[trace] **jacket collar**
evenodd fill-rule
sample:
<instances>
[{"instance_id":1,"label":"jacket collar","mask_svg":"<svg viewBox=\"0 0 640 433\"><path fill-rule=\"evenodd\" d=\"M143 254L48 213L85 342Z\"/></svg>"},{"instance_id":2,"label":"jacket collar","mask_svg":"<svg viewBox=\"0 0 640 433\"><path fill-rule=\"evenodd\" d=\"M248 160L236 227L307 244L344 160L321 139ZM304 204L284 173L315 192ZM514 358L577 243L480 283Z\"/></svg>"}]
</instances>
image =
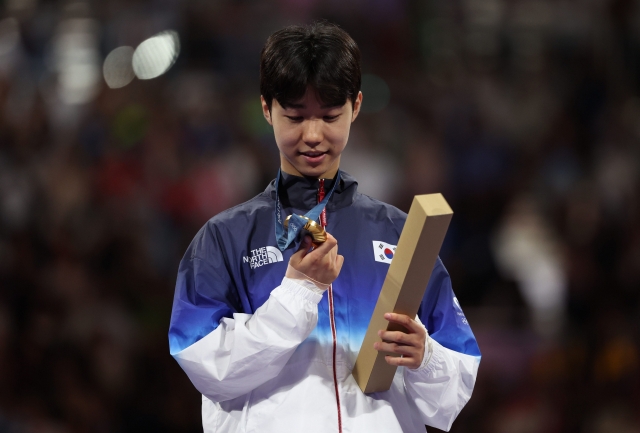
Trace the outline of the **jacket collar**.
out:
<instances>
[{"instance_id":1,"label":"jacket collar","mask_svg":"<svg viewBox=\"0 0 640 433\"><path fill-rule=\"evenodd\" d=\"M283 208L291 208L308 211L317 204L317 194L319 183L319 179L296 176L282 172L281 176L280 194L280 198ZM331 211L346 207L353 203L357 189L357 180L345 172L341 170L341 179L327 205L327 210ZM275 201L275 179L270 182L265 191ZM325 190L327 194L333 185L333 179L325 179Z\"/></svg>"}]
</instances>

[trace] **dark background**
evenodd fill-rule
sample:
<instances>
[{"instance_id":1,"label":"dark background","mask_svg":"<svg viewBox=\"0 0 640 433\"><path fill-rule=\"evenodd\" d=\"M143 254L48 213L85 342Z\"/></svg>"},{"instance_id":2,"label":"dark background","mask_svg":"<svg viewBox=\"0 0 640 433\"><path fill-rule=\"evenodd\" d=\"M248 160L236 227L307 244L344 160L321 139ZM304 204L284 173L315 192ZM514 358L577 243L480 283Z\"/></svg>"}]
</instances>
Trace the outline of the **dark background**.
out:
<instances>
[{"instance_id":1,"label":"dark background","mask_svg":"<svg viewBox=\"0 0 640 433\"><path fill-rule=\"evenodd\" d=\"M453 425L453 432L529 433L548 432L640 432L640 170L640 2L628 0L321 0L239 1L117 0L83 1L5 0L1 3L0 40L0 432L201 432L200 397L168 352L167 332L178 261L195 233L213 214L258 194L275 175L279 160L271 129L260 115L258 79L259 52L267 36L284 25L326 18L343 26L359 44L363 54L364 110L352 128L342 167L359 179L363 191L407 211L413 194L442 191L456 212L441 255L484 354L473 398ZM111 89L102 78L103 60L115 47L136 45L165 29L177 32L181 48L175 64L162 76Z\"/></svg>"}]
</instances>

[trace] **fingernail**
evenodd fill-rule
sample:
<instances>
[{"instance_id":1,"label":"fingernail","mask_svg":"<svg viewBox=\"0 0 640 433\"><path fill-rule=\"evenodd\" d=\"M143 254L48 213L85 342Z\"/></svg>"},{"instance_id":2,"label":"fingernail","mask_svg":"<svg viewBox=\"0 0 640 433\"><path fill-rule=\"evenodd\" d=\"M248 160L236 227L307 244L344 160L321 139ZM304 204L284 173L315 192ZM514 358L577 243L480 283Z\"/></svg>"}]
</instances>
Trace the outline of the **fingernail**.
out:
<instances>
[{"instance_id":1,"label":"fingernail","mask_svg":"<svg viewBox=\"0 0 640 433\"><path fill-rule=\"evenodd\" d=\"M389 313L385 313L385 316L384 314L385 319L387 319L391 318L391 314Z\"/></svg>"}]
</instances>

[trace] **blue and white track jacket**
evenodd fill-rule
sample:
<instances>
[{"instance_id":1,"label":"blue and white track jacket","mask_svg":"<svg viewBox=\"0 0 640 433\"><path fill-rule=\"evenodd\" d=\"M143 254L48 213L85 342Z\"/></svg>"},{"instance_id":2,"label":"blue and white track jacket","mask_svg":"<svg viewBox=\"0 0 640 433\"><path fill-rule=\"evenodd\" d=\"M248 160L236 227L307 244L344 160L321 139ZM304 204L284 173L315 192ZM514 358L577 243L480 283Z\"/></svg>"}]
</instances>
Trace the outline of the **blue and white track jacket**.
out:
<instances>
[{"instance_id":1,"label":"blue and white track jacket","mask_svg":"<svg viewBox=\"0 0 640 433\"><path fill-rule=\"evenodd\" d=\"M332 287L334 303L330 304L328 291L321 295L295 280L284 278L289 259L300 244L292 245L282 253L278 250L274 232L275 181L255 198L213 217L196 235L180 264L169 332L170 351L203 397L202 412L204 432L424 432L425 425L447 430L471 396L480 360L478 345L451 287L449 275L439 259L436 264L417 316L430 332L430 349L419 369L398 368L390 391L364 395L350 375L389 266L382 260L376 260L376 243L396 245L407 215L394 207L357 192L357 182L345 172L327 206L327 230L338 240L339 254L344 255L344 265ZM318 181L284 174L279 195L285 214L304 214L316 204Z\"/></svg>"}]
</instances>

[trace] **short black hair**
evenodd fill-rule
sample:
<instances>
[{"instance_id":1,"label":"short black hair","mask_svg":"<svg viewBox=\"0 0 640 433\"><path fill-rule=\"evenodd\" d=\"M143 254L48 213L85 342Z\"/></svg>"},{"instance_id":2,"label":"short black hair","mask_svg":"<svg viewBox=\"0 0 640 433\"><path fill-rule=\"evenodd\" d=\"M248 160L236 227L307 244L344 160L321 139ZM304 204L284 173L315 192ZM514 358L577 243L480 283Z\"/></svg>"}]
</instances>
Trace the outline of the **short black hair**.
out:
<instances>
[{"instance_id":1,"label":"short black hair","mask_svg":"<svg viewBox=\"0 0 640 433\"><path fill-rule=\"evenodd\" d=\"M260 71L260 90L270 110L274 98L285 108L304 96L308 86L313 86L321 103L332 106L343 106L349 98L354 104L361 87L361 57L359 48L349 34L336 25L325 21L321 21L305 26L290 26L273 33L267 40L261 52Z\"/></svg>"}]
</instances>

